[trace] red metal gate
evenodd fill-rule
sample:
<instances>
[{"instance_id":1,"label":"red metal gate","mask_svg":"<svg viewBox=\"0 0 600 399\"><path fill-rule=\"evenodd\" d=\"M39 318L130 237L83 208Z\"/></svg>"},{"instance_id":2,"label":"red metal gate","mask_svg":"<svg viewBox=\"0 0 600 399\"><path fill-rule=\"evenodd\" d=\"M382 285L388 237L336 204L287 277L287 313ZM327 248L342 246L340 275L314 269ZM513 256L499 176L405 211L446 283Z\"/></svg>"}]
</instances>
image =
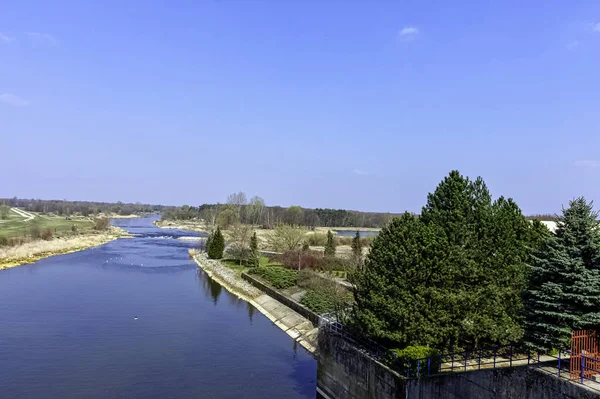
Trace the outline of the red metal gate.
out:
<instances>
[{"instance_id":1,"label":"red metal gate","mask_svg":"<svg viewBox=\"0 0 600 399\"><path fill-rule=\"evenodd\" d=\"M591 379L594 374L598 374L597 370L598 360L596 359L600 359L598 346L599 342L598 330L594 329L589 329L585 330L576 330L572 331L570 361L570 379L572 380L581 379L582 376L587 379Z\"/></svg>"}]
</instances>

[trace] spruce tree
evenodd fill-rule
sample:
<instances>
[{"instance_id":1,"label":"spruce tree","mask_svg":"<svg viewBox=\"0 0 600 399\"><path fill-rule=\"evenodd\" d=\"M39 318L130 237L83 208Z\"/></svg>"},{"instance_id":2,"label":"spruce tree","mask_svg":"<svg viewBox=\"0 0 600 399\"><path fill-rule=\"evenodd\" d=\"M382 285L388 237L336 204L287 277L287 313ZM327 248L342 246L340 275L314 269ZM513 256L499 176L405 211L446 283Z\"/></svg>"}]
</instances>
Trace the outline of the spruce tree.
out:
<instances>
[{"instance_id":1,"label":"spruce tree","mask_svg":"<svg viewBox=\"0 0 600 399\"><path fill-rule=\"evenodd\" d=\"M361 260L362 258L362 245L361 241L360 232L356 230L356 234L352 241L351 248L352 246L352 251L353 255L356 260Z\"/></svg>"},{"instance_id":2,"label":"spruce tree","mask_svg":"<svg viewBox=\"0 0 600 399\"><path fill-rule=\"evenodd\" d=\"M250 266L255 266L255 267L259 266L260 253L259 252L258 245L258 241L257 237L256 232L254 232L250 240L251 258L249 262Z\"/></svg>"},{"instance_id":3,"label":"spruce tree","mask_svg":"<svg viewBox=\"0 0 600 399\"><path fill-rule=\"evenodd\" d=\"M223 253L225 244L224 238L218 226L217 229L214 233L211 238L211 244L209 248L207 248L208 257L212 259L220 259L223 257Z\"/></svg>"},{"instance_id":4,"label":"spruce tree","mask_svg":"<svg viewBox=\"0 0 600 399\"><path fill-rule=\"evenodd\" d=\"M325 248L324 247L324 252L325 256L335 256L336 250L336 245L335 240L331 231L329 230L327 234L327 240Z\"/></svg>"},{"instance_id":5,"label":"spruce tree","mask_svg":"<svg viewBox=\"0 0 600 399\"><path fill-rule=\"evenodd\" d=\"M600 322L600 234L597 218L598 214L593 209L593 204L586 202L584 198L574 199L557 219L557 229L555 234L541 234L541 245L532 253L530 264L529 286L525 295L526 311L526 340L530 346L541 351L568 346L572 330L598 326Z\"/></svg>"},{"instance_id":6,"label":"spruce tree","mask_svg":"<svg viewBox=\"0 0 600 399\"><path fill-rule=\"evenodd\" d=\"M205 245L205 250L208 254L209 253L212 243L212 238L214 233L211 233L206 240Z\"/></svg>"}]
</instances>

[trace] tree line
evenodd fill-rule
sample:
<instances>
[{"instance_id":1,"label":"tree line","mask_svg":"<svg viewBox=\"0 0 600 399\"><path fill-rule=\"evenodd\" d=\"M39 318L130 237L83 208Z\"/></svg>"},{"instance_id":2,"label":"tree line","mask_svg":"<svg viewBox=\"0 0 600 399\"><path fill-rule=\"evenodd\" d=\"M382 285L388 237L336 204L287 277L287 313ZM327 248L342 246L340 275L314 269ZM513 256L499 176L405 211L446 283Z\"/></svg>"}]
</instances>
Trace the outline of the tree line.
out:
<instances>
[{"instance_id":1,"label":"tree line","mask_svg":"<svg viewBox=\"0 0 600 399\"><path fill-rule=\"evenodd\" d=\"M296 206L285 207L277 206L267 206L262 198L255 196L248 200L245 192L230 194L225 204L204 204L197 207L187 205L164 209L163 218L178 220L202 219L212 226L218 225L225 229L236 223L249 224L266 228L272 228L281 224L286 224L310 227L352 227L379 228L384 226L394 217L400 215L391 213L363 212L350 210L319 208L313 209Z\"/></svg>"},{"instance_id":2,"label":"tree line","mask_svg":"<svg viewBox=\"0 0 600 399\"><path fill-rule=\"evenodd\" d=\"M80 201L54 200L28 199L22 199L15 197L11 198L0 198L0 204L4 204L5 206L16 207L32 212L51 213L68 216L74 214L79 214L83 216L92 216L101 213L113 213L122 215L126 215L144 213L153 213L160 212L166 207L161 205L153 205L137 203L124 203L120 202L114 203L102 202Z\"/></svg>"},{"instance_id":3,"label":"tree line","mask_svg":"<svg viewBox=\"0 0 600 399\"><path fill-rule=\"evenodd\" d=\"M353 275L355 304L352 314L347 322L359 331L391 347L402 348L418 346L444 351L467 350L511 342L519 342L541 352L564 348L569 343L571 330L600 326L600 231L594 207L583 198L577 198L555 219L558 227L555 233L551 232L538 220L528 221L513 200L500 197L493 201L483 179L470 180L453 170L429 196L420 216L406 213L392 221L374 240L363 266Z\"/></svg>"}]
</instances>

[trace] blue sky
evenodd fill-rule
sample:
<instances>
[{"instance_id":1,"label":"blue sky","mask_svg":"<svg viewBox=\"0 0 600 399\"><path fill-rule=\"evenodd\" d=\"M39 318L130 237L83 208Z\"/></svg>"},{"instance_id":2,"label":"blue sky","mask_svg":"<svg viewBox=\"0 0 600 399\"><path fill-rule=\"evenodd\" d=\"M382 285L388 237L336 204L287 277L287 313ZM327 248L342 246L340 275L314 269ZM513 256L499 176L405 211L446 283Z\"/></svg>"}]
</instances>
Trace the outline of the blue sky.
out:
<instances>
[{"instance_id":1,"label":"blue sky","mask_svg":"<svg viewBox=\"0 0 600 399\"><path fill-rule=\"evenodd\" d=\"M440 180L453 168L473 177L483 176L494 196L512 196L526 213L554 212L576 195L600 199L600 2L494 1L225 0L211 1L6 1L0 3L0 166L4 172L0 185L0 196L185 204L224 201L229 193L239 191L262 196L268 204L342 208L375 211L418 211Z\"/></svg>"}]
</instances>

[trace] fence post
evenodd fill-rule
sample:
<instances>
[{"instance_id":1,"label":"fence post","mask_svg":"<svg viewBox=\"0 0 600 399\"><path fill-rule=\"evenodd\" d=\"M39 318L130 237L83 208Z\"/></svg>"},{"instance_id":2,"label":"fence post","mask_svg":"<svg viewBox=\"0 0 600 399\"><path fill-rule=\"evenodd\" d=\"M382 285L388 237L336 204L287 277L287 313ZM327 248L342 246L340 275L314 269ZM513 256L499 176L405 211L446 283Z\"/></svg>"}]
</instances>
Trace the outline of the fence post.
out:
<instances>
[{"instance_id":1,"label":"fence post","mask_svg":"<svg viewBox=\"0 0 600 399\"><path fill-rule=\"evenodd\" d=\"M478 370L482 369L481 368L481 350L479 350L478 353Z\"/></svg>"},{"instance_id":2,"label":"fence post","mask_svg":"<svg viewBox=\"0 0 600 399\"><path fill-rule=\"evenodd\" d=\"M417 378L421 377L420 376L421 363L421 359L418 359L417 362Z\"/></svg>"},{"instance_id":3,"label":"fence post","mask_svg":"<svg viewBox=\"0 0 600 399\"><path fill-rule=\"evenodd\" d=\"M427 374L429 377L430 373L431 361L431 357L428 357L427 360Z\"/></svg>"},{"instance_id":4,"label":"fence post","mask_svg":"<svg viewBox=\"0 0 600 399\"><path fill-rule=\"evenodd\" d=\"M493 365L494 370L496 367L496 361L497 351L497 347L494 347Z\"/></svg>"},{"instance_id":5,"label":"fence post","mask_svg":"<svg viewBox=\"0 0 600 399\"><path fill-rule=\"evenodd\" d=\"M537 365L539 369L540 366L540 354L538 350L537 355Z\"/></svg>"},{"instance_id":6,"label":"fence post","mask_svg":"<svg viewBox=\"0 0 600 399\"><path fill-rule=\"evenodd\" d=\"M511 342L510 349L510 354L509 363L509 367L512 367L513 350L513 345Z\"/></svg>"},{"instance_id":7,"label":"fence post","mask_svg":"<svg viewBox=\"0 0 600 399\"><path fill-rule=\"evenodd\" d=\"M528 366L530 363L531 353L531 349L528 349L528 360L527 358L528 362Z\"/></svg>"},{"instance_id":8,"label":"fence post","mask_svg":"<svg viewBox=\"0 0 600 399\"><path fill-rule=\"evenodd\" d=\"M466 371L467 367L467 361L468 353L469 352L465 351L464 358L464 371Z\"/></svg>"},{"instance_id":9,"label":"fence post","mask_svg":"<svg viewBox=\"0 0 600 399\"><path fill-rule=\"evenodd\" d=\"M584 374L585 362L585 358L582 354L581 357L581 370L580 381L582 385L584 382Z\"/></svg>"},{"instance_id":10,"label":"fence post","mask_svg":"<svg viewBox=\"0 0 600 399\"><path fill-rule=\"evenodd\" d=\"M407 378L411 377L410 376L410 372L411 364L409 359L407 363L408 364L407 371Z\"/></svg>"},{"instance_id":11,"label":"fence post","mask_svg":"<svg viewBox=\"0 0 600 399\"><path fill-rule=\"evenodd\" d=\"M454 364L454 353L452 353L451 358L451 372L453 372Z\"/></svg>"},{"instance_id":12,"label":"fence post","mask_svg":"<svg viewBox=\"0 0 600 399\"><path fill-rule=\"evenodd\" d=\"M558 354L558 376L560 379L561 365L561 352L559 349Z\"/></svg>"}]
</instances>

